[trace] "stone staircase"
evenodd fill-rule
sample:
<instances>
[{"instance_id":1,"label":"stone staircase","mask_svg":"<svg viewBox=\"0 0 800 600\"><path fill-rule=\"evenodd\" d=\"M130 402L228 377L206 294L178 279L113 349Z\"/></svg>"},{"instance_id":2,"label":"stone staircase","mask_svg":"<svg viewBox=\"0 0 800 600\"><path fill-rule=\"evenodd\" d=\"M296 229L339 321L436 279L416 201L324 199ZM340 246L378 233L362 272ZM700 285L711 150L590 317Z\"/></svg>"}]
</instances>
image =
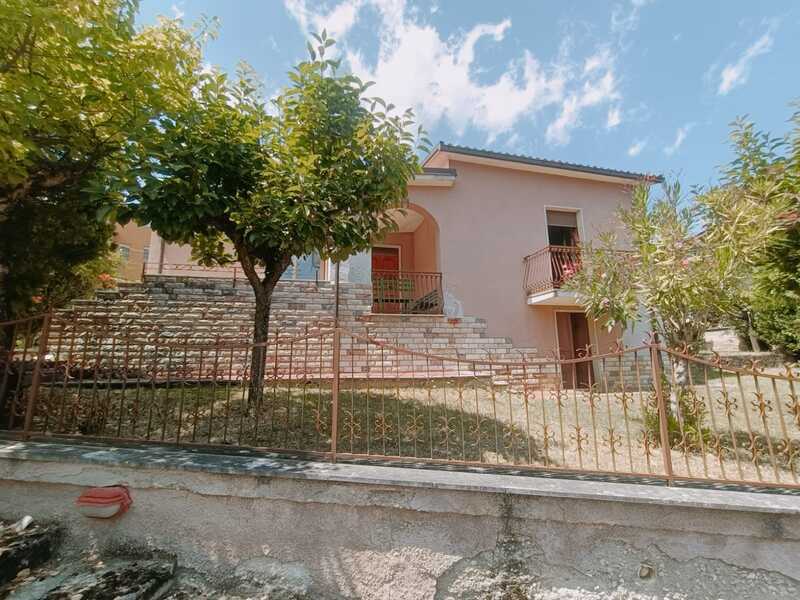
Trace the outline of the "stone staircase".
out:
<instances>
[{"instance_id":1,"label":"stone staircase","mask_svg":"<svg viewBox=\"0 0 800 600\"><path fill-rule=\"evenodd\" d=\"M192 347L234 342L246 349L251 339L254 307L253 292L246 283L233 284L232 280L167 276L150 276L142 283L120 283L117 290L100 290L95 298L75 301L71 309L60 313L54 324L51 345L67 346L70 332L83 332L81 345L88 346L86 333L104 331L88 353L89 357L100 347L104 357L112 355L121 362L124 349L114 336L139 346L168 345ZM491 367L489 363L520 363L524 360L540 366L531 369L528 381L538 381L555 373L535 348L515 348L509 338L489 336L485 320L471 316L455 318L441 315L372 314L372 289L366 284L344 283L340 290L340 325L355 334L342 336L342 376L361 377L368 373L373 376L382 370L393 376L453 377L457 375L499 373L504 367ZM274 292L271 311L268 353L274 356L275 370L285 374L289 369L289 363L331 364L332 346L330 335L323 344L319 337L332 328L336 288L329 282L281 281ZM520 380L520 369L506 370L506 376L497 376L498 380ZM460 358L461 362L435 359L431 357ZM197 351L191 351L190 364L197 361ZM307 345L302 338L306 336L313 336ZM396 352L392 347L402 347L406 352Z\"/></svg>"}]
</instances>

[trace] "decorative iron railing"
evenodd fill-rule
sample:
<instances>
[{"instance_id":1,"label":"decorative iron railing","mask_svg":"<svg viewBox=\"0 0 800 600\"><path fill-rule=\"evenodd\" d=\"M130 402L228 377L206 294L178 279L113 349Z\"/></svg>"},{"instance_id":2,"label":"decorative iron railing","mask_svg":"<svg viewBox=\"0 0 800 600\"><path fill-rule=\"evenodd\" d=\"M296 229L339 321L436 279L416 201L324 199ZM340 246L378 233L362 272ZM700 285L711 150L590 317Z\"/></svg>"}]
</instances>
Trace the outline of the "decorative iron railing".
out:
<instances>
[{"instance_id":1,"label":"decorative iron railing","mask_svg":"<svg viewBox=\"0 0 800 600\"><path fill-rule=\"evenodd\" d=\"M250 364L255 346L239 340L225 340L205 331L193 337L170 337L168 331L133 336L99 322L47 316L0 325L0 428L24 438L95 439L99 441L196 445L211 449L235 446L337 459L380 459L639 477L660 480L800 488L800 374L796 365L778 369L732 367L716 357L700 358L683 349L666 349L651 339L634 348L589 349L585 355L570 360L520 354L518 359L467 358L443 349L419 353L361 332L323 325L291 339L273 335L266 344L265 373L259 385L252 386ZM577 381L579 370L588 371L588 382Z\"/></svg>"},{"instance_id":2,"label":"decorative iron railing","mask_svg":"<svg viewBox=\"0 0 800 600\"><path fill-rule=\"evenodd\" d=\"M373 313L420 314L443 314L443 304L442 274L437 272L381 271L376 269L372 273L373 301Z\"/></svg>"},{"instance_id":3,"label":"decorative iron railing","mask_svg":"<svg viewBox=\"0 0 800 600\"><path fill-rule=\"evenodd\" d=\"M524 272L524 288L527 293L534 294L559 289L565 281L580 269L580 252L577 247L565 246L557 246L549 245L523 258Z\"/></svg>"}]
</instances>

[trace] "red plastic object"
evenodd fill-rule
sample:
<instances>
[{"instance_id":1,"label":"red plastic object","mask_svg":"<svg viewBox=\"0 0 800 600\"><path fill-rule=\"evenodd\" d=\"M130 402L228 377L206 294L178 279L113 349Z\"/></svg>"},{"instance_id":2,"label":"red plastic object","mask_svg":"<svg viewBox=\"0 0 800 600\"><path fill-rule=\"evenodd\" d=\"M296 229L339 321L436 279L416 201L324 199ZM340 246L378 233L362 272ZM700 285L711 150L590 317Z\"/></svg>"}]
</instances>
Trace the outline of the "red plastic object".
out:
<instances>
[{"instance_id":1,"label":"red plastic object","mask_svg":"<svg viewBox=\"0 0 800 600\"><path fill-rule=\"evenodd\" d=\"M82 493L76 502L79 510L84 516L95 518L111 518L123 514L133 502L127 488L123 486L108 486L106 487L100 487L90 488Z\"/></svg>"}]
</instances>

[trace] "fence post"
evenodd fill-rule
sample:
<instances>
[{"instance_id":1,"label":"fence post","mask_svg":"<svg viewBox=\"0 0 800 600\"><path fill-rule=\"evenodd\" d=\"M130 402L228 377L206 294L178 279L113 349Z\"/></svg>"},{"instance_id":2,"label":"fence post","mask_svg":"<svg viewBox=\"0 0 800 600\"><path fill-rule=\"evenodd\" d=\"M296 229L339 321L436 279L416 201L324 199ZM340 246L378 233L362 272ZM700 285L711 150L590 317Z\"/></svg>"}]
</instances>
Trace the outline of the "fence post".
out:
<instances>
[{"instance_id":1,"label":"fence post","mask_svg":"<svg viewBox=\"0 0 800 600\"><path fill-rule=\"evenodd\" d=\"M662 387L662 383L660 359L660 346L655 340L658 338L654 338L654 341L650 344L651 366L654 390L656 395L659 426L660 444L662 451L662 457L668 485L672 485L673 479L673 469L671 457L671 448L669 439L668 422L668 416Z\"/></svg>"},{"instance_id":2,"label":"fence post","mask_svg":"<svg viewBox=\"0 0 800 600\"><path fill-rule=\"evenodd\" d=\"M46 313L43 319L42 328L40 335L37 352L37 357L34 368L28 399L24 423L23 438L26 440L30 438L30 434L41 378L41 372L42 364L47 347L50 330L52 313Z\"/></svg>"},{"instance_id":3,"label":"fence post","mask_svg":"<svg viewBox=\"0 0 800 600\"><path fill-rule=\"evenodd\" d=\"M341 331L337 323L333 333L332 381L331 422L331 461L336 463L336 459L338 440L338 416L340 372Z\"/></svg>"}]
</instances>

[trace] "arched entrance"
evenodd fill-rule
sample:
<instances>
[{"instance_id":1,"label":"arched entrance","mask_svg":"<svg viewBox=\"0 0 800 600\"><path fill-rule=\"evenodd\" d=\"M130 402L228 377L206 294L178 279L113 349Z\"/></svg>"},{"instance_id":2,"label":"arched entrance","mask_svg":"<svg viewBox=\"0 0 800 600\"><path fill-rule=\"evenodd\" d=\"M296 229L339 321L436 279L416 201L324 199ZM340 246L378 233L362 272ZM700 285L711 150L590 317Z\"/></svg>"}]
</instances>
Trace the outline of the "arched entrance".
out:
<instances>
[{"instance_id":1,"label":"arched entrance","mask_svg":"<svg viewBox=\"0 0 800 600\"><path fill-rule=\"evenodd\" d=\"M439 228L434 218L422 207L411 204L403 209L393 209L390 213L397 226L397 230L386 235L372 246L373 313L441 314L443 310L442 277L439 258Z\"/></svg>"}]
</instances>

